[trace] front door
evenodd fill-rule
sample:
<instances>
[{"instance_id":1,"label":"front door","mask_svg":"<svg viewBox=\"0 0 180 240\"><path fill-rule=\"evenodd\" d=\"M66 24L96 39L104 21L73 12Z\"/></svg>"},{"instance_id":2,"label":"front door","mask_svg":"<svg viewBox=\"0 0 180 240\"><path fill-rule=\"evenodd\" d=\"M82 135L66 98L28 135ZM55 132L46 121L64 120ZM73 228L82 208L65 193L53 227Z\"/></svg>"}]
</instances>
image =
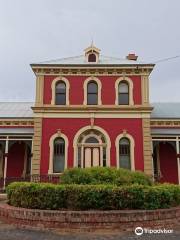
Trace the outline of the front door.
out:
<instances>
[{"instance_id":1,"label":"front door","mask_svg":"<svg viewBox=\"0 0 180 240\"><path fill-rule=\"evenodd\" d=\"M100 151L99 147L85 147L84 150L84 168L87 167L91 167L100 166Z\"/></svg>"}]
</instances>

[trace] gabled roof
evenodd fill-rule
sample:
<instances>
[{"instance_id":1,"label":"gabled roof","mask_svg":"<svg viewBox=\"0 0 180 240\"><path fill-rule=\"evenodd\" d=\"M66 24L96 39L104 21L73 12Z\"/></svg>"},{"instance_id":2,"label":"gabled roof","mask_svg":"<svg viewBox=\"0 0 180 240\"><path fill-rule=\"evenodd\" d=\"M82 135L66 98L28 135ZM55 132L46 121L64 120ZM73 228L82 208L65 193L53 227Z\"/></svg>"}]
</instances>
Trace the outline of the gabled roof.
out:
<instances>
[{"instance_id":1,"label":"gabled roof","mask_svg":"<svg viewBox=\"0 0 180 240\"><path fill-rule=\"evenodd\" d=\"M180 102L169 102L165 103L153 103L151 104L154 108L151 115L151 118L156 119L164 119L162 118L169 119L167 118L172 119L180 119Z\"/></svg>"},{"instance_id":2,"label":"gabled roof","mask_svg":"<svg viewBox=\"0 0 180 240\"><path fill-rule=\"evenodd\" d=\"M63 58L47 61L36 63L31 64L31 66L42 65L80 65L148 65L152 63L147 63L139 61L131 60L129 60L125 58L118 58L107 56L101 55L100 53L99 57L99 61L97 63L91 62L87 62L85 56L83 55L73 57ZM152 64L153 66L155 65L153 64Z\"/></svg>"},{"instance_id":3,"label":"gabled roof","mask_svg":"<svg viewBox=\"0 0 180 240\"><path fill-rule=\"evenodd\" d=\"M0 118L33 118L33 112L31 108L34 104L33 102L0 102Z\"/></svg>"}]
</instances>

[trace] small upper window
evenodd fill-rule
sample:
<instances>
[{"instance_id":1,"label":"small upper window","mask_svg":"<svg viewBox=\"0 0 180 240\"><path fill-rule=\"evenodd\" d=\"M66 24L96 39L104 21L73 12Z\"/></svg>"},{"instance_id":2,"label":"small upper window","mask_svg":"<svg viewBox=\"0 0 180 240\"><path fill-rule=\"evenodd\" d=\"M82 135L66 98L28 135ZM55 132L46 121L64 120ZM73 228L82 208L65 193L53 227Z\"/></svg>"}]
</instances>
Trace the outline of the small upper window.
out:
<instances>
[{"instance_id":1,"label":"small upper window","mask_svg":"<svg viewBox=\"0 0 180 240\"><path fill-rule=\"evenodd\" d=\"M90 105L97 105L98 103L98 86L96 82L89 82L87 86L87 104Z\"/></svg>"},{"instance_id":2,"label":"small upper window","mask_svg":"<svg viewBox=\"0 0 180 240\"><path fill-rule=\"evenodd\" d=\"M123 81L119 83L118 90L118 101L119 105L129 105L129 86L127 82Z\"/></svg>"},{"instance_id":3,"label":"small upper window","mask_svg":"<svg viewBox=\"0 0 180 240\"><path fill-rule=\"evenodd\" d=\"M66 105L66 84L62 81L58 82L57 81L55 92L56 90L55 103L57 105Z\"/></svg>"},{"instance_id":4,"label":"small upper window","mask_svg":"<svg viewBox=\"0 0 180 240\"><path fill-rule=\"evenodd\" d=\"M89 54L88 58L88 62L96 62L96 55L94 53L90 53L92 54Z\"/></svg>"}]
</instances>

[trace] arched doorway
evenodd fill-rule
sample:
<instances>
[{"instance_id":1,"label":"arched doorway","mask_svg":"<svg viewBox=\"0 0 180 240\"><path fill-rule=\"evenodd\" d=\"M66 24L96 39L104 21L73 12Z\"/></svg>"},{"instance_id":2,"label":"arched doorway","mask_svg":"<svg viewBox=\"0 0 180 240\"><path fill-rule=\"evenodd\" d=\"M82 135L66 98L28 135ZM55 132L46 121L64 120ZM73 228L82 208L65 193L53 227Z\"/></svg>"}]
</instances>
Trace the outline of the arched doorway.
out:
<instances>
[{"instance_id":1,"label":"arched doorway","mask_svg":"<svg viewBox=\"0 0 180 240\"><path fill-rule=\"evenodd\" d=\"M157 180L161 182L175 183L176 185L178 182L178 172L177 159L175 142L160 142L154 146L153 160L154 166L154 172L156 177L157 175Z\"/></svg>"},{"instance_id":2,"label":"arched doorway","mask_svg":"<svg viewBox=\"0 0 180 240\"><path fill-rule=\"evenodd\" d=\"M105 136L99 131L95 129L90 129L88 130L87 130L81 134L80 135L77 142L77 163L78 167L87 168L85 167L102 166L107 166L107 144Z\"/></svg>"}]
</instances>

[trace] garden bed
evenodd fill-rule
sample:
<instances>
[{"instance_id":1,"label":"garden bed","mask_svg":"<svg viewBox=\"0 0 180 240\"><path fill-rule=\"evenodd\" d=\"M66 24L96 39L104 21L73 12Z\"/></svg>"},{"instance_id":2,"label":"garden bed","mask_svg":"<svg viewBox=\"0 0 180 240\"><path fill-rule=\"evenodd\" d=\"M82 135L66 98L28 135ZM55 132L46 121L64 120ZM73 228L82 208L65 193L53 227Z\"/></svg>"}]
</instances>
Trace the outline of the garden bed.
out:
<instances>
[{"instance_id":1,"label":"garden bed","mask_svg":"<svg viewBox=\"0 0 180 240\"><path fill-rule=\"evenodd\" d=\"M67 211L45 210L29 209L13 207L6 204L0 204L0 219L6 222L14 225L28 228L43 229L57 229L63 231L71 231L80 232L85 231L92 232L100 230L104 232L107 231L116 231L120 232L125 231L133 231L137 227L156 228L160 228L173 229L180 226L180 207L176 208L155 210L127 210L105 211Z\"/></svg>"}]
</instances>

